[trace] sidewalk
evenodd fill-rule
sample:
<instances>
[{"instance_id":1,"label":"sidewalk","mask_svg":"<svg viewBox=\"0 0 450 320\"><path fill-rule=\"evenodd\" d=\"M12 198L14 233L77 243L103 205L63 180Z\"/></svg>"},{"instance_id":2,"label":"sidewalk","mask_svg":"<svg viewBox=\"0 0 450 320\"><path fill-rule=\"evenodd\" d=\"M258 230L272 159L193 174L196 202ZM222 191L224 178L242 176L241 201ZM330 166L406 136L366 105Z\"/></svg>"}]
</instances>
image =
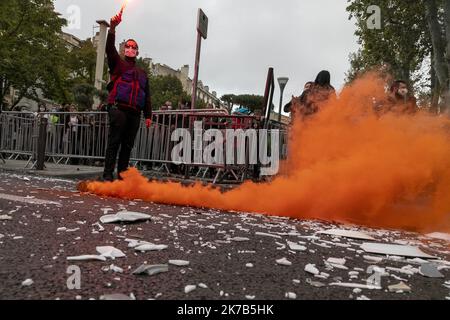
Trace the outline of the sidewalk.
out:
<instances>
[{"instance_id":1,"label":"sidewalk","mask_svg":"<svg viewBox=\"0 0 450 320\"><path fill-rule=\"evenodd\" d=\"M58 164L47 162L45 164L45 169L41 171L35 169L31 169L32 165L30 162L26 168L27 161L19 160L5 160L7 163L3 163L0 159L0 170L8 171L25 174L29 174L56 178L79 179L90 179L98 177L102 175L103 171L103 167L95 167L79 165L72 165Z\"/></svg>"}]
</instances>

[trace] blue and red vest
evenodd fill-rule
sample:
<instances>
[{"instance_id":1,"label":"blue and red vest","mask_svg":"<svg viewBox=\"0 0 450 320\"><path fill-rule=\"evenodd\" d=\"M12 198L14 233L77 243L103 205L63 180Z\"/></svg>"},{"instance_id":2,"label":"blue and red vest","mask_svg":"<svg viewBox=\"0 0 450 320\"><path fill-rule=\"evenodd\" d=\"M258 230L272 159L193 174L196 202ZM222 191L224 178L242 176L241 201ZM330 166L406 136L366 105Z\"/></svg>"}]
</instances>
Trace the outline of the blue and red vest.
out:
<instances>
[{"instance_id":1,"label":"blue and red vest","mask_svg":"<svg viewBox=\"0 0 450 320\"><path fill-rule=\"evenodd\" d=\"M108 103L111 104L117 104L121 106L133 108L137 111L141 111L145 108L146 98L146 88L148 79L146 73L136 68L132 68L125 71L120 75L113 76L112 82L114 84L112 89L109 94Z\"/></svg>"}]
</instances>

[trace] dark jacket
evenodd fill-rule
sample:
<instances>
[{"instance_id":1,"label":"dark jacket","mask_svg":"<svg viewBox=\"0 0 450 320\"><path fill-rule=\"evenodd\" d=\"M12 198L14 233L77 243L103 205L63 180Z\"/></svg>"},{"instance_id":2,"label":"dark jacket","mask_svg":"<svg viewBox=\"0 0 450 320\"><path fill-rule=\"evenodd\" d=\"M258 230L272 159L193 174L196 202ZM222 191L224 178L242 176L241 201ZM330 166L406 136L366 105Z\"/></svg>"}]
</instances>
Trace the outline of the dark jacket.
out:
<instances>
[{"instance_id":1,"label":"dark jacket","mask_svg":"<svg viewBox=\"0 0 450 320\"><path fill-rule=\"evenodd\" d=\"M392 93L388 96L378 112L382 114L388 113L403 114L414 114L418 111L417 102L416 98L412 96L409 96L405 98L397 94Z\"/></svg>"},{"instance_id":2,"label":"dark jacket","mask_svg":"<svg viewBox=\"0 0 450 320\"><path fill-rule=\"evenodd\" d=\"M150 119L152 115L152 109L151 96L148 75L144 70L136 66L136 59L130 59L128 58L122 59L117 51L115 44L115 34L109 31L106 46L106 53L111 77L111 81L108 85L109 96L108 99L108 104L117 104L120 109L140 113L141 110L135 105L138 102L132 101L132 103L117 102L116 98L117 94L115 88L120 78L125 74L135 74L144 88L141 88L145 94L142 110L146 119Z\"/></svg>"}]
</instances>

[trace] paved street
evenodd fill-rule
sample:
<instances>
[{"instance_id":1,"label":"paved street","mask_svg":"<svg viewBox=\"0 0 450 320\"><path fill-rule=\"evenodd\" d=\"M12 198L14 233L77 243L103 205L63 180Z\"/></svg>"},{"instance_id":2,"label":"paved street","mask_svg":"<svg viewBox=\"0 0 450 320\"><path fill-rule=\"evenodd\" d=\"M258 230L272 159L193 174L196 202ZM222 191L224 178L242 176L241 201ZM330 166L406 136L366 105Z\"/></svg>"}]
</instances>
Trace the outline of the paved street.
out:
<instances>
[{"instance_id":1,"label":"paved street","mask_svg":"<svg viewBox=\"0 0 450 320\"><path fill-rule=\"evenodd\" d=\"M435 299L450 300L450 242L412 233L370 229L353 226L344 226L318 221L305 221L240 213L219 212L214 210L167 206L144 202L101 198L76 192L76 181L25 175L0 170L0 299L95 299L112 294L121 294L138 299L221 299L225 300L250 299ZM436 257L429 259L381 255L364 251L360 246L366 242L377 242L420 247L423 252ZM151 220L129 224L113 224L99 223L104 214L114 214L120 211L140 212L151 216ZM95 249L100 246L112 246L127 256L103 261L67 261L68 257L99 254ZM357 230L375 239L371 241L317 233L329 229ZM168 271L154 275L136 275L131 273L145 263L149 265L168 265ZM70 266L78 266L81 272L80 290L69 290L67 280L71 275L66 272ZM155 245L160 251L136 251L129 239ZM373 286L367 286L367 279L373 277L380 280ZM403 282L402 289L388 288Z\"/></svg>"}]
</instances>

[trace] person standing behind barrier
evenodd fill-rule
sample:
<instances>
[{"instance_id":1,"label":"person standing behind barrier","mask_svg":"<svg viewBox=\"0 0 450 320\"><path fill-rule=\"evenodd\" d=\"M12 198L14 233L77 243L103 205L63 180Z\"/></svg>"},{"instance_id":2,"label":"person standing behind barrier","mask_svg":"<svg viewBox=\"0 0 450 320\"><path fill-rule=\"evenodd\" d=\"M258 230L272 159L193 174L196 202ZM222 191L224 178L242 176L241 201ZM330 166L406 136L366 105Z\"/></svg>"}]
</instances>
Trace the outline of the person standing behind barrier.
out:
<instances>
[{"instance_id":1,"label":"person standing behind barrier","mask_svg":"<svg viewBox=\"0 0 450 320\"><path fill-rule=\"evenodd\" d=\"M331 76L329 71L323 70L318 74L314 83L311 87L304 92L300 98L300 107L299 114L304 118L311 116L317 113L326 101L333 96L336 97L336 93L334 88L331 84Z\"/></svg>"},{"instance_id":2,"label":"person standing behind barrier","mask_svg":"<svg viewBox=\"0 0 450 320\"><path fill-rule=\"evenodd\" d=\"M71 114L69 115L68 120L68 134L70 146L70 154L74 156L79 156L78 152L80 147L79 143L80 141L79 131L79 127L82 122L81 117L77 113L78 111L76 105L71 105L69 110ZM78 165L79 163L79 158L71 158L71 164Z\"/></svg>"},{"instance_id":3,"label":"person standing behind barrier","mask_svg":"<svg viewBox=\"0 0 450 320\"><path fill-rule=\"evenodd\" d=\"M118 178L121 179L120 174L128 169L131 152L134 146L135 139L140 126L140 116L142 111L146 119L146 126L150 129L151 123L152 111L149 81L147 73L136 65L136 60L139 53L138 49L138 45L135 40L129 39L125 44L125 55L124 59L121 58L115 46L115 29L122 22L121 15L117 15L111 19L106 46L106 52L111 79L111 81L108 85L109 96L108 97L108 110L110 126L109 131L108 145L106 153L103 180L113 182L117 156L120 147L119 159L117 164Z\"/></svg>"},{"instance_id":4,"label":"person standing behind barrier","mask_svg":"<svg viewBox=\"0 0 450 320\"><path fill-rule=\"evenodd\" d=\"M396 80L391 86L387 97L385 102L381 106L380 110L375 110L381 114L389 113L402 114L414 114L418 111L417 102L416 98L411 94L406 82L402 80Z\"/></svg>"}]
</instances>

